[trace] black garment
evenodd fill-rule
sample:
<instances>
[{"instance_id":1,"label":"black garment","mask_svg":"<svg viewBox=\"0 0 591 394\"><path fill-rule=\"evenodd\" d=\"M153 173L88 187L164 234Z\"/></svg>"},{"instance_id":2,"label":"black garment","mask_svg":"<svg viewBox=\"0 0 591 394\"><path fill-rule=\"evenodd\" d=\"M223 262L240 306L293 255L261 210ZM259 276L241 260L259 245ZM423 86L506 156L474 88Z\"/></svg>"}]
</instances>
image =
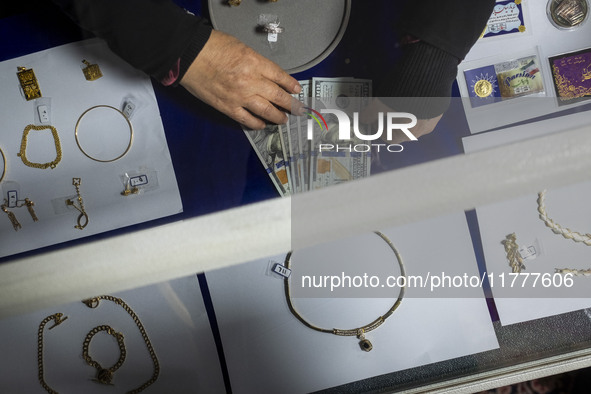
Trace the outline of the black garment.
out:
<instances>
[{"instance_id":1,"label":"black garment","mask_svg":"<svg viewBox=\"0 0 591 394\"><path fill-rule=\"evenodd\" d=\"M166 85L178 83L209 38L212 29L208 21L185 11L169 0L53 0L66 13L83 28L106 40L111 50L133 66L144 71Z\"/></svg>"},{"instance_id":2,"label":"black garment","mask_svg":"<svg viewBox=\"0 0 591 394\"><path fill-rule=\"evenodd\" d=\"M391 104L392 108L412 112L422 118L430 118L441 114L448 105L451 88L457 72L457 66L481 34L496 0L403 0L398 26L400 36L411 40L403 48L403 57L392 69L390 73L375 81L377 97L442 97L444 100L402 100ZM83 28L106 40L112 50L135 67L144 71L166 85L177 84L209 38L211 27L205 19L188 13L177 6L170 0L53 0Z\"/></svg>"},{"instance_id":3,"label":"black garment","mask_svg":"<svg viewBox=\"0 0 591 394\"><path fill-rule=\"evenodd\" d=\"M395 65L390 73L381 77L377 82L376 93L377 97L389 97L393 99L384 100L391 108L412 113L423 119L433 118L443 113L448 106L452 86L457 74L457 66L466 55L482 33L495 4L495 0L407 0L402 7L402 13L397 27L400 37L404 40L402 48L403 54L402 59Z\"/></svg>"}]
</instances>

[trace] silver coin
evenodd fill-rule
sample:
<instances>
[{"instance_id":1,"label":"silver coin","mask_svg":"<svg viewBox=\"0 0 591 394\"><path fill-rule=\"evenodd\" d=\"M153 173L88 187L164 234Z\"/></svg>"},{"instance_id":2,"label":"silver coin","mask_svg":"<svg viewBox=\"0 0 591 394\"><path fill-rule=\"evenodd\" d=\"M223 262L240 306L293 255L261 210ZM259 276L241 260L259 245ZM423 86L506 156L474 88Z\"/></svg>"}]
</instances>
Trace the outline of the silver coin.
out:
<instances>
[{"instance_id":1,"label":"silver coin","mask_svg":"<svg viewBox=\"0 0 591 394\"><path fill-rule=\"evenodd\" d=\"M587 17L588 11L588 5L587 0L550 0L547 9L550 20L557 27L567 29L573 28L584 22Z\"/></svg>"}]
</instances>

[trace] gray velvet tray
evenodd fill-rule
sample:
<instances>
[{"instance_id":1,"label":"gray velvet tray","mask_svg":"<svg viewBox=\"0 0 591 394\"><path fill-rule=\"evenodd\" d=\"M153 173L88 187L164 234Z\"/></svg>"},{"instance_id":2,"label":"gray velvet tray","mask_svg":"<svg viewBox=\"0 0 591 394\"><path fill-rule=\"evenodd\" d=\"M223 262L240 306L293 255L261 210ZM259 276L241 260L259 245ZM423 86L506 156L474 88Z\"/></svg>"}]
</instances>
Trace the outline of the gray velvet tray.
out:
<instances>
[{"instance_id":1,"label":"gray velvet tray","mask_svg":"<svg viewBox=\"0 0 591 394\"><path fill-rule=\"evenodd\" d=\"M274 61L289 73L295 73L303 71L317 64L327 57L338 44L343 35L348 23L352 0L280 0L273 2L266 0L243 0L240 6L229 6L227 0L208 0L209 6L210 18L214 28L235 36L264 56ZM269 43L267 34L260 25L261 15L275 15L284 31L278 34L277 42Z\"/></svg>"}]
</instances>

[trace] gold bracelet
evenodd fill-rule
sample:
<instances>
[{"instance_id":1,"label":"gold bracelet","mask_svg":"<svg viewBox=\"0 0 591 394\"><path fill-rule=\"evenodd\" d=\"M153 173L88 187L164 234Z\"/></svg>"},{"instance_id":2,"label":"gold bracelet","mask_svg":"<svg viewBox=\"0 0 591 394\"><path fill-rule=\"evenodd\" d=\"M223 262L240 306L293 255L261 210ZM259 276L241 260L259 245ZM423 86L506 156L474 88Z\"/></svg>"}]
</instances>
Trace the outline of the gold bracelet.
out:
<instances>
[{"instance_id":1,"label":"gold bracelet","mask_svg":"<svg viewBox=\"0 0 591 394\"><path fill-rule=\"evenodd\" d=\"M400 287L400 291L397 299L393 305L384 315L379 317L370 323L361 327L352 329L339 329L335 328L329 329L321 328L314 325L305 320L292 304L289 281L289 277L284 278L284 287L286 299L290 312L301 322L307 327L316 331L325 333L329 333L340 336L355 336L360 340L359 345L362 350L368 352L372 350L373 346L371 342L365 338L365 333L369 332L374 330L384 323L387 318L391 316L401 303L405 292L405 286ZM390 240L382 232L376 231L374 233L383 239L394 252L400 268L400 276L406 278L405 268L401 257L398 251ZM294 251L290 251L286 256L284 266L290 270L291 257Z\"/></svg>"},{"instance_id":2,"label":"gold bracelet","mask_svg":"<svg viewBox=\"0 0 591 394\"><path fill-rule=\"evenodd\" d=\"M50 168L54 168L58 165L62 158L62 153L59 136L57 131L55 127L49 125L41 126L31 125L27 125L24 130L21 142L20 150L17 156L21 157L22 162L26 165L33 168L45 169ZM46 163L34 163L29 161L26 156L26 152L28 136L30 130L35 130L39 131L49 129L54 139L55 146L56 152L56 157L53 161Z\"/></svg>"},{"instance_id":3,"label":"gold bracelet","mask_svg":"<svg viewBox=\"0 0 591 394\"><path fill-rule=\"evenodd\" d=\"M588 246L591 246L591 234L582 234L578 232L563 227L559 224L555 222L550 218L548 216L545 209L545 198L546 190L544 190L540 192L539 191L537 200L539 217L545 224L545 225L551 229L553 233L561 235L565 238L573 240L573 241L583 243Z\"/></svg>"},{"instance_id":4,"label":"gold bracelet","mask_svg":"<svg viewBox=\"0 0 591 394\"><path fill-rule=\"evenodd\" d=\"M88 299L82 301L86 306L93 309L98 307L101 300L108 300L120 306L128 313L135 323L139 330L146 345L154 366L152 377L146 382L137 388L127 392L127 394L135 394L142 391L155 382L158 378L160 370L160 367L158 359L147 334L139 318L135 313L122 299L113 296L105 295L100 296Z\"/></svg>"},{"instance_id":5,"label":"gold bracelet","mask_svg":"<svg viewBox=\"0 0 591 394\"><path fill-rule=\"evenodd\" d=\"M519 273L526 268L521 255L518 250L520 248L516 242L516 233L511 233L506 236L505 240L501 241L504 247L509 265L511 267L512 273Z\"/></svg>"},{"instance_id":6,"label":"gold bracelet","mask_svg":"<svg viewBox=\"0 0 591 394\"><path fill-rule=\"evenodd\" d=\"M101 325L92 329L87 335L83 343L83 349L82 356L88 365L95 368L97 370L96 381L102 384L112 384L113 375L124 363L126 356L126 351L123 334L116 331L109 325ZM95 335L101 331L105 331L116 339L120 353L117 362L109 368L104 368L90 356L89 351L90 343Z\"/></svg>"},{"instance_id":7,"label":"gold bracelet","mask_svg":"<svg viewBox=\"0 0 591 394\"><path fill-rule=\"evenodd\" d=\"M118 109L114 107L107 105L98 105L92 107L88 109L79 117L75 127L75 136L76 142L79 148L83 154L89 158L98 162L103 162L103 163L116 161L126 155L130 149L132 145L133 139L133 128L131 123L125 114ZM112 159L100 159L93 157L86 152L83 148L79 140L78 136L80 123L85 115L91 111L98 108L109 108L114 110L122 116L125 120L129 126L130 136L129 142L124 152L120 155Z\"/></svg>"},{"instance_id":8,"label":"gold bracelet","mask_svg":"<svg viewBox=\"0 0 591 394\"><path fill-rule=\"evenodd\" d=\"M0 176L0 181L1 183L4 178L6 173L7 165L6 161L6 157L4 154L3 150L0 147L0 155L2 156L3 164L3 169L2 176Z\"/></svg>"},{"instance_id":9,"label":"gold bracelet","mask_svg":"<svg viewBox=\"0 0 591 394\"><path fill-rule=\"evenodd\" d=\"M43 337L45 325L49 322L53 320L54 324L48 329L50 330L65 321L68 317L63 317L63 313L56 313L46 317L40 324L38 330L38 349L37 353L38 369L38 379L41 385L48 393L53 394L58 394L58 392L52 389L45 381L44 373L43 356Z\"/></svg>"}]
</instances>

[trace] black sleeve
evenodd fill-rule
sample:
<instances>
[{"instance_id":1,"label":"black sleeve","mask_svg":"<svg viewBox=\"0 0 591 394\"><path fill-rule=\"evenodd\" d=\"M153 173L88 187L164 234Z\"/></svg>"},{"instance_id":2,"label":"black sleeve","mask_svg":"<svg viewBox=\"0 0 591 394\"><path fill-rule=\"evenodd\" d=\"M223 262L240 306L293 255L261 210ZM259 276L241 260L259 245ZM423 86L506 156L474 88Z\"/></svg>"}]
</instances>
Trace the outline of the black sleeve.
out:
<instances>
[{"instance_id":1,"label":"black sleeve","mask_svg":"<svg viewBox=\"0 0 591 394\"><path fill-rule=\"evenodd\" d=\"M388 74L381 78L376 89L379 97L404 98L399 100L391 99L389 105L413 113L424 119L431 118L443 113L449 104L452 85L457 74L457 67L482 33L495 5L495 0L409 0L404 4L398 24L398 30L402 46L402 57Z\"/></svg>"},{"instance_id":2,"label":"black sleeve","mask_svg":"<svg viewBox=\"0 0 591 394\"><path fill-rule=\"evenodd\" d=\"M208 40L212 29L205 19L188 13L169 0L53 0L68 15L83 28L104 39L114 52L133 66L145 72L165 85L178 84L186 71Z\"/></svg>"}]
</instances>

